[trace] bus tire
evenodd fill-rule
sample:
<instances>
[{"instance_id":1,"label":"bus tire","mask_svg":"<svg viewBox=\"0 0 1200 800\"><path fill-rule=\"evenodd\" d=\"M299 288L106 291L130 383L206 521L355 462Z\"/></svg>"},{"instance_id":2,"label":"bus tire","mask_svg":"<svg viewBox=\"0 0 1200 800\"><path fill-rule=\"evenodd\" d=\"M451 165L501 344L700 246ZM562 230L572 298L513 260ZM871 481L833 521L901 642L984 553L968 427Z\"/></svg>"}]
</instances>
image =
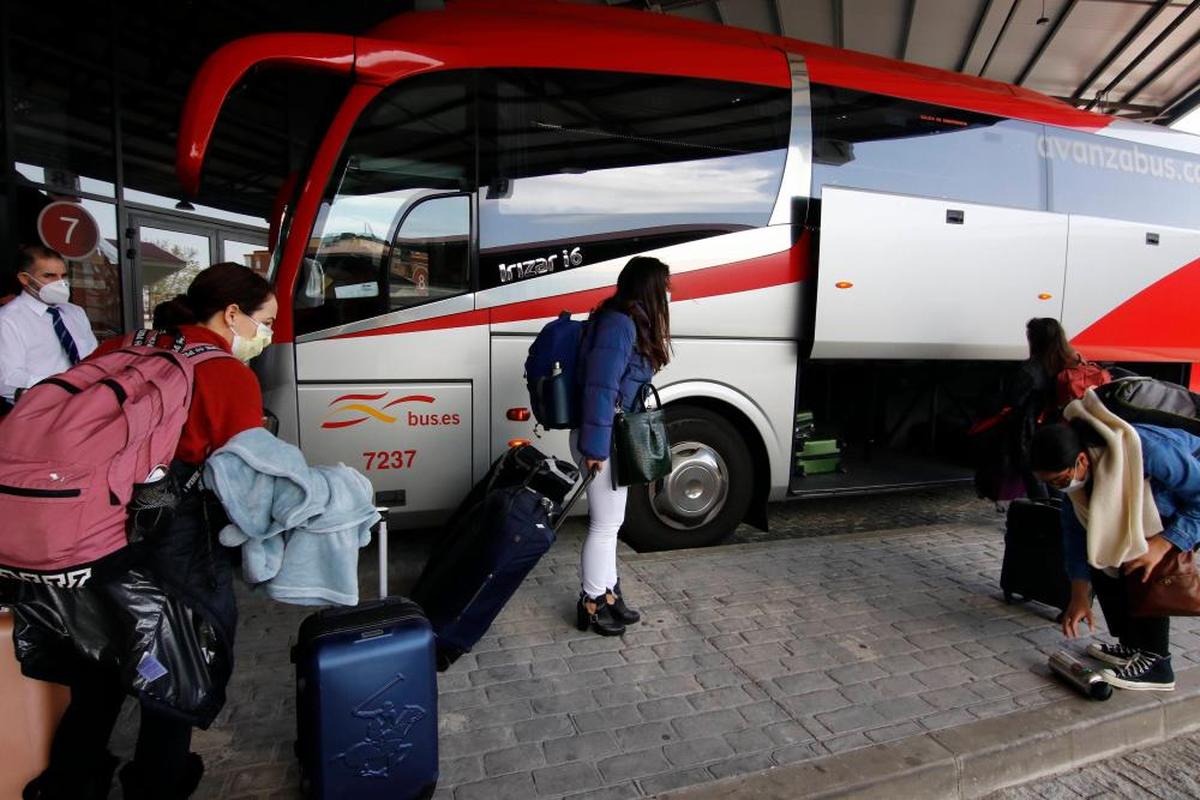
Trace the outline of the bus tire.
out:
<instances>
[{"instance_id":1,"label":"bus tire","mask_svg":"<svg viewBox=\"0 0 1200 800\"><path fill-rule=\"evenodd\" d=\"M727 539L744 519L753 495L754 466L748 446L733 424L712 410L688 405L667 406L667 424L675 468L670 476L654 485L630 487L626 518L620 535L639 552L711 546Z\"/></svg>"}]
</instances>

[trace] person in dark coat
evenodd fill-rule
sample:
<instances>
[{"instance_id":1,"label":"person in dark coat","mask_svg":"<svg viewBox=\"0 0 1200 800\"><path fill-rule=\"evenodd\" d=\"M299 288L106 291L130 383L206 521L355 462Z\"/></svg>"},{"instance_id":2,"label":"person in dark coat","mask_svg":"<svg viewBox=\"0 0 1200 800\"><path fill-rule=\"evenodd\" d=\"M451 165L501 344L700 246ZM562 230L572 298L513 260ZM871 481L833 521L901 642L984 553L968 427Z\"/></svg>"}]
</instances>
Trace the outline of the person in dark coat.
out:
<instances>
[{"instance_id":1,"label":"person in dark coat","mask_svg":"<svg viewBox=\"0 0 1200 800\"><path fill-rule=\"evenodd\" d=\"M630 412L639 406L641 389L669 360L669 267L655 258L637 257L630 260L619 275L616 292L593 312L581 346L582 423L570 436L573 455L580 466L597 473L588 490L590 525L581 556L581 592L577 606L578 629L591 629L603 635L621 635L626 625L638 622L641 616L625 604L619 585L616 554L618 532L625 519L627 488L614 486L611 458L613 426L617 407Z\"/></svg>"},{"instance_id":2,"label":"person in dark coat","mask_svg":"<svg viewBox=\"0 0 1200 800\"><path fill-rule=\"evenodd\" d=\"M1035 318L1028 321L1026 328L1029 356L1005 382L1003 397L1004 406L1011 408L1006 456L1014 469L1020 474L1027 496L1032 499L1045 499L1049 494L1046 485L1039 480L1030 466L1030 447L1039 425L1051 421L1057 411L1055 404L1055 377L1067 365L1076 361L1079 357L1069 343L1065 332L1058 320L1053 318Z\"/></svg>"}]
</instances>

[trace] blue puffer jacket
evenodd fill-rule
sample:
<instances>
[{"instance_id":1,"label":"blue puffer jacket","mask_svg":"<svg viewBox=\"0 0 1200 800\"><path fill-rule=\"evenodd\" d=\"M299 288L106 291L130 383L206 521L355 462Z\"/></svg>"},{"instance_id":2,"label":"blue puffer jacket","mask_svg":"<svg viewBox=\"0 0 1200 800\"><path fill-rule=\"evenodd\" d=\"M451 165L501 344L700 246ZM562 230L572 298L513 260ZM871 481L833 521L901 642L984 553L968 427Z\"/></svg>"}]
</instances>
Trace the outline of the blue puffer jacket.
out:
<instances>
[{"instance_id":1,"label":"blue puffer jacket","mask_svg":"<svg viewBox=\"0 0 1200 800\"><path fill-rule=\"evenodd\" d=\"M626 314L614 311L603 311L593 317L585 332L581 350L582 366L582 413L578 444L580 450L586 457L606 461L611 453L612 429L617 403L626 411L633 410L640 387L651 380L653 373L649 360L635 349L636 337L635 322Z\"/></svg>"}]
</instances>

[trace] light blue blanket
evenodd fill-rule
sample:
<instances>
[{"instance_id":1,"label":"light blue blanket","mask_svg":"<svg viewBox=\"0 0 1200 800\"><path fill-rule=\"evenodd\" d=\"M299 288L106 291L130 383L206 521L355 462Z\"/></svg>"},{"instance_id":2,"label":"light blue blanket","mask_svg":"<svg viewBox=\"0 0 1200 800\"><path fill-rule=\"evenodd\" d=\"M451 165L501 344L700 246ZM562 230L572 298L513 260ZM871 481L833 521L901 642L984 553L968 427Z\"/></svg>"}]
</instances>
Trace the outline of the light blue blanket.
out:
<instances>
[{"instance_id":1,"label":"light blue blanket","mask_svg":"<svg viewBox=\"0 0 1200 800\"><path fill-rule=\"evenodd\" d=\"M261 585L272 599L302 605L338 604L351 606L358 602L357 551L371 540L370 528L379 518L370 481L358 471L343 465L310 467L299 449L281 440L262 428L241 432L208 458L204 472L205 485L218 496L232 523L220 532L220 543L231 547L242 546L243 576L251 585Z\"/></svg>"}]
</instances>

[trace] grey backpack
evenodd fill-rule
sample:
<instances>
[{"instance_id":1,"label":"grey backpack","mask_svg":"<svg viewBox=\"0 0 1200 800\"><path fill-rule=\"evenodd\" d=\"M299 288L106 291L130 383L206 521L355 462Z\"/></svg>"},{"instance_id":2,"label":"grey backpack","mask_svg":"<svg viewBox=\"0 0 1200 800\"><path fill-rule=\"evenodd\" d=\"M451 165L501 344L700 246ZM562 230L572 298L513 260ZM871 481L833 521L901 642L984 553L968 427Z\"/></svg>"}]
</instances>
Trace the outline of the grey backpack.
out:
<instances>
[{"instance_id":1,"label":"grey backpack","mask_svg":"<svg viewBox=\"0 0 1200 800\"><path fill-rule=\"evenodd\" d=\"M1181 429L1200 437L1200 396L1177 384L1153 378L1137 376L1118 379L1095 388L1095 393L1107 408L1120 418L1132 424L1145 424Z\"/></svg>"}]
</instances>

